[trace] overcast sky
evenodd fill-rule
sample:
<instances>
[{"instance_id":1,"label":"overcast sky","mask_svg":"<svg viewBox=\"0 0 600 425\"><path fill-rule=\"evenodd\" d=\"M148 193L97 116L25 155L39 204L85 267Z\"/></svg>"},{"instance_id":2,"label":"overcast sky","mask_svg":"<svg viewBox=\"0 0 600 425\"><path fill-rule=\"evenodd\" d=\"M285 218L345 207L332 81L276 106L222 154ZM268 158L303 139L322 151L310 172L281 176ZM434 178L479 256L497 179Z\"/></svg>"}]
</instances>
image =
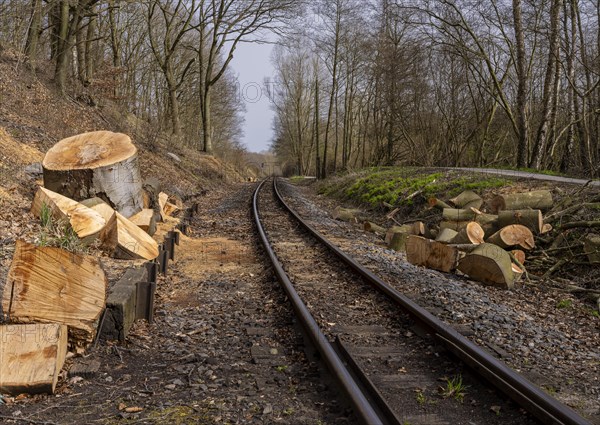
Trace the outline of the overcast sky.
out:
<instances>
[{"instance_id":1,"label":"overcast sky","mask_svg":"<svg viewBox=\"0 0 600 425\"><path fill-rule=\"evenodd\" d=\"M246 106L243 141L249 151L256 152L267 150L273 137L272 126L273 115L268 98L265 92L263 83L265 78L274 79L274 71L270 61L270 57L273 46L272 44L240 43L234 53L234 57L231 63L233 73L239 78L239 90L238 97Z\"/></svg>"}]
</instances>

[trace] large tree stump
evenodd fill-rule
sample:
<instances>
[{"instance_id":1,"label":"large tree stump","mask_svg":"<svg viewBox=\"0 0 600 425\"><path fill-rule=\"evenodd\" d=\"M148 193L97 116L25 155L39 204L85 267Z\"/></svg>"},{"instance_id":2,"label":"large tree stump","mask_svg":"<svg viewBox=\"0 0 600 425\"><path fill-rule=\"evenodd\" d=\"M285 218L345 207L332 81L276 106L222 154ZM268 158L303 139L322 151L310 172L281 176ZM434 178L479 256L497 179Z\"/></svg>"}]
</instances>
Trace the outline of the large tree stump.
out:
<instances>
[{"instance_id":1,"label":"large tree stump","mask_svg":"<svg viewBox=\"0 0 600 425\"><path fill-rule=\"evenodd\" d=\"M78 135L60 141L48 151L42 163L44 175L44 187L78 201L94 197L99 197L111 205L115 210L128 217L140 211L143 205L142 192L142 184L138 167L137 150L127 135L108 131L98 131Z\"/></svg>"},{"instance_id":2,"label":"large tree stump","mask_svg":"<svg viewBox=\"0 0 600 425\"><path fill-rule=\"evenodd\" d=\"M536 234L542 233L544 223L541 211L537 209L528 209L524 210L507 210L499 211L498 216L498 225L500 228L513 224L520 224L526 226Z\"/></svg>"},{"instance_id":3,"label":"large tree stump","mask_svg":"<svg viewBox=\"0 0 600 425\"><path fill-rule=\"evenodd\" d=\"M505 249L510 247L517 246L527 250L533 249L535 245L534 237L531 231L526 226L516 224L512 225L506 226L495 233L487 239L487 242L498 246Z\"/></svg>"},{"instance_id":4,"label":"large tree stump","mask_svg":"<svg viewBox=\"0 0 600 425\"><path fill-rule=\"evenodd\" d=\"M40 247L18 240L16 245L12 263L8 275L2 298L2 308L12 321L20 323L39 322L51 322L64 324L69 327L69 334L76 347L86 347L94 339L99 318L105 304L107 280L98 260L94 257L78 255L58 248Z\"/></svg>"},{"instance_id":5,"label":"large tree stump","mask_svg":"<svg viewBox=\"0 0 600 425\"><path fill-rule=\"evenodd\" d=\"M484 243L477 246L474 250L459 261L457 268L472 279L479 281L483 283L507 289L511 289L514 285L514 274L511 259L508 253L501 248L492 244Z\"/></svg>"},{"instance_id":6,"label":"large tree stump","mask_svg":"<svg viewBox=\"0 0 600 425\"><path fill-rule=\"evenodd\" d=\"M59 324L38 324L13 324L0 326L0 392L15 395L26 393L32 394L45 393L54 393L59 375L65 360L67 349L67 326Z\"/></svg>"},{"instance_id":7,"label":"large tree stump","mask_svg":"<svg viewBox=\"0 0 600 425\"><path fill-rule=\"evenodd\" d=\"M553 199L550 191L546 190L539 190L530 192L514 193L495 196L491 201L492 212L496 213L502 210L519 210L528 208L537 209L544 211L551 209L553 206Z\"/></svg>"}]
</instances>

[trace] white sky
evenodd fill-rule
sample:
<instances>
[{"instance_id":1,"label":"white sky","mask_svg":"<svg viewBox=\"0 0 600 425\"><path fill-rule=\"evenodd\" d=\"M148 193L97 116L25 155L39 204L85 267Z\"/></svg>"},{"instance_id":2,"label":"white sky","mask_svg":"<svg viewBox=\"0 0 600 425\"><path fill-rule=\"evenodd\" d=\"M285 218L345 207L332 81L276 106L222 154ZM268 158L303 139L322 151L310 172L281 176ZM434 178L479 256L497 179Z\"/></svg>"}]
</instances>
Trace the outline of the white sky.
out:
<instances>
[{"instance_id":1,"label":"white sky","mask_svg":"<svg viewBox=\"0 0 600 425\"><path fill-rule=\"evenodd\" d=\"M249 151L256 152L267 150L273 138L272 126L273 114L263 84L265 77L274 80L274 71L270 59L273 44L240 43L234 53L234 57L230 65L234 74L238 76L239 84L238 99L246 104L243 142Z\"/></svg>"}]
</instances>

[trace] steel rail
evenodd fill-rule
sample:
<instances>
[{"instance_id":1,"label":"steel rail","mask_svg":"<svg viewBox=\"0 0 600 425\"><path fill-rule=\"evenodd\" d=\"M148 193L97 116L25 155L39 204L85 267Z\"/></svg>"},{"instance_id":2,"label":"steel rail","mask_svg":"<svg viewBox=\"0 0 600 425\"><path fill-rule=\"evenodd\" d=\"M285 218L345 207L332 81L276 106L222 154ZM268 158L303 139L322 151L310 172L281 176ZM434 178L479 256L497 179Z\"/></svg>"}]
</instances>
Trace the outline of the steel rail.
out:
<instances>
[{"instance_id":1,"label":"steel rail","mask_svg":"<svg viewBox=\"0 0 600 425\"><path fill-rule=\"evenodd\" d=\"M305 229L326 246L351 268L358 273L377 289L388 296L398 305L434 334L437 338L459 358L485 378L493 385L515 401L543 423L548 424L577 425L590 425L590 423L576 412L549 395L518 373L436 317L378 277L332 243L300 217L285 201L279 192L276 177L273 181L274 190L280 203Z\"/></svg>"},{"instance_id":2,"label":"steel rail","mask_svg":"<svg viewBox=\"0 0 600 425\"><path fill-rule=\"evenodd\" d=\"M257 188L253 196L252 205L255 222L261 241L272 263L278 279L293 307L303 327L315 346L319 351L330 371L338 381L348 397L359 419L368 425L392 423L384 417L374 407L358 385L326 337L321 331L317 323L296 291L270 245L260 219L258 204L258 195L266 180L263 180Z\"/></svg>"}]
</instances>

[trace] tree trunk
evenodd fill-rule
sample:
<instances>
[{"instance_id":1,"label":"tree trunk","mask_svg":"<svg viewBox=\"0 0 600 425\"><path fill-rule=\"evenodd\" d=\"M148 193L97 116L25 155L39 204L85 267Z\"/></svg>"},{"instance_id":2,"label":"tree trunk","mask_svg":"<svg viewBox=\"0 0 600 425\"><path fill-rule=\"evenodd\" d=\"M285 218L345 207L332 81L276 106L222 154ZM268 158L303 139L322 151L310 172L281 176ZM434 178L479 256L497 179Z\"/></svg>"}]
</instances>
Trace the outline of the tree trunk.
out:
<instances>
[{"instance_id":1,"label":"tree trunk","mask_svg":"<svg viewBox=\"0 0 600 425\"><path fill-rule=\"evenodd\" d=\"M202 150L209 154L213 154L212 128L211 115L211 91L208 87L205 92L203 97L202 108L202 120L203 142L203 146Z\"/></svg>"},{"instance_id":2,"label":"tree trunk","mask_svg":"<svg viewBox=\"0 0 600 425\"><path fill-rule=\"evenodd\" d=\"M527 167L528 149L529 149L528 134L527 105L528 83L527 60L526 56L524 32L522 20L522 11L521 0L513 0L513 17L514 23L517 55L516 64L515 62L518 83L517 92L517 101L516 114L518 134L517 153L517 167Z\"/></svg>"},{"instance_id":3,"label":"tree trunk","mask_svg":"<svg viewBox=\"0 0 600 425\"><path fill-rule=\"evenodd\" d=\"M42 0L33 0L31 8L31 23L29 27L25 49L25 53L30 63L33 64L37 61L37 54L41 29L42 15ZM33 65L31 69L35 69Z\"/></svg>"},{"instance_id":4,"label":"tree trunk","mask_svg":"<svg viewBox=\"0 0 600 425\"><path fill-rule=\"evenodd\" d=\"M555 85L553 81L557 78L555 66L559 51L558 35L559 29L559 19L562 0L553 0L551 8L550 25L550 34L548 60L545 77L542 104L542 116L535 145L532 154L530 166L536 169L540 169L543 161L548 141L549 129L552 111L551 107L557 94L554 90Z\"/></svg>"}]
</instances>

